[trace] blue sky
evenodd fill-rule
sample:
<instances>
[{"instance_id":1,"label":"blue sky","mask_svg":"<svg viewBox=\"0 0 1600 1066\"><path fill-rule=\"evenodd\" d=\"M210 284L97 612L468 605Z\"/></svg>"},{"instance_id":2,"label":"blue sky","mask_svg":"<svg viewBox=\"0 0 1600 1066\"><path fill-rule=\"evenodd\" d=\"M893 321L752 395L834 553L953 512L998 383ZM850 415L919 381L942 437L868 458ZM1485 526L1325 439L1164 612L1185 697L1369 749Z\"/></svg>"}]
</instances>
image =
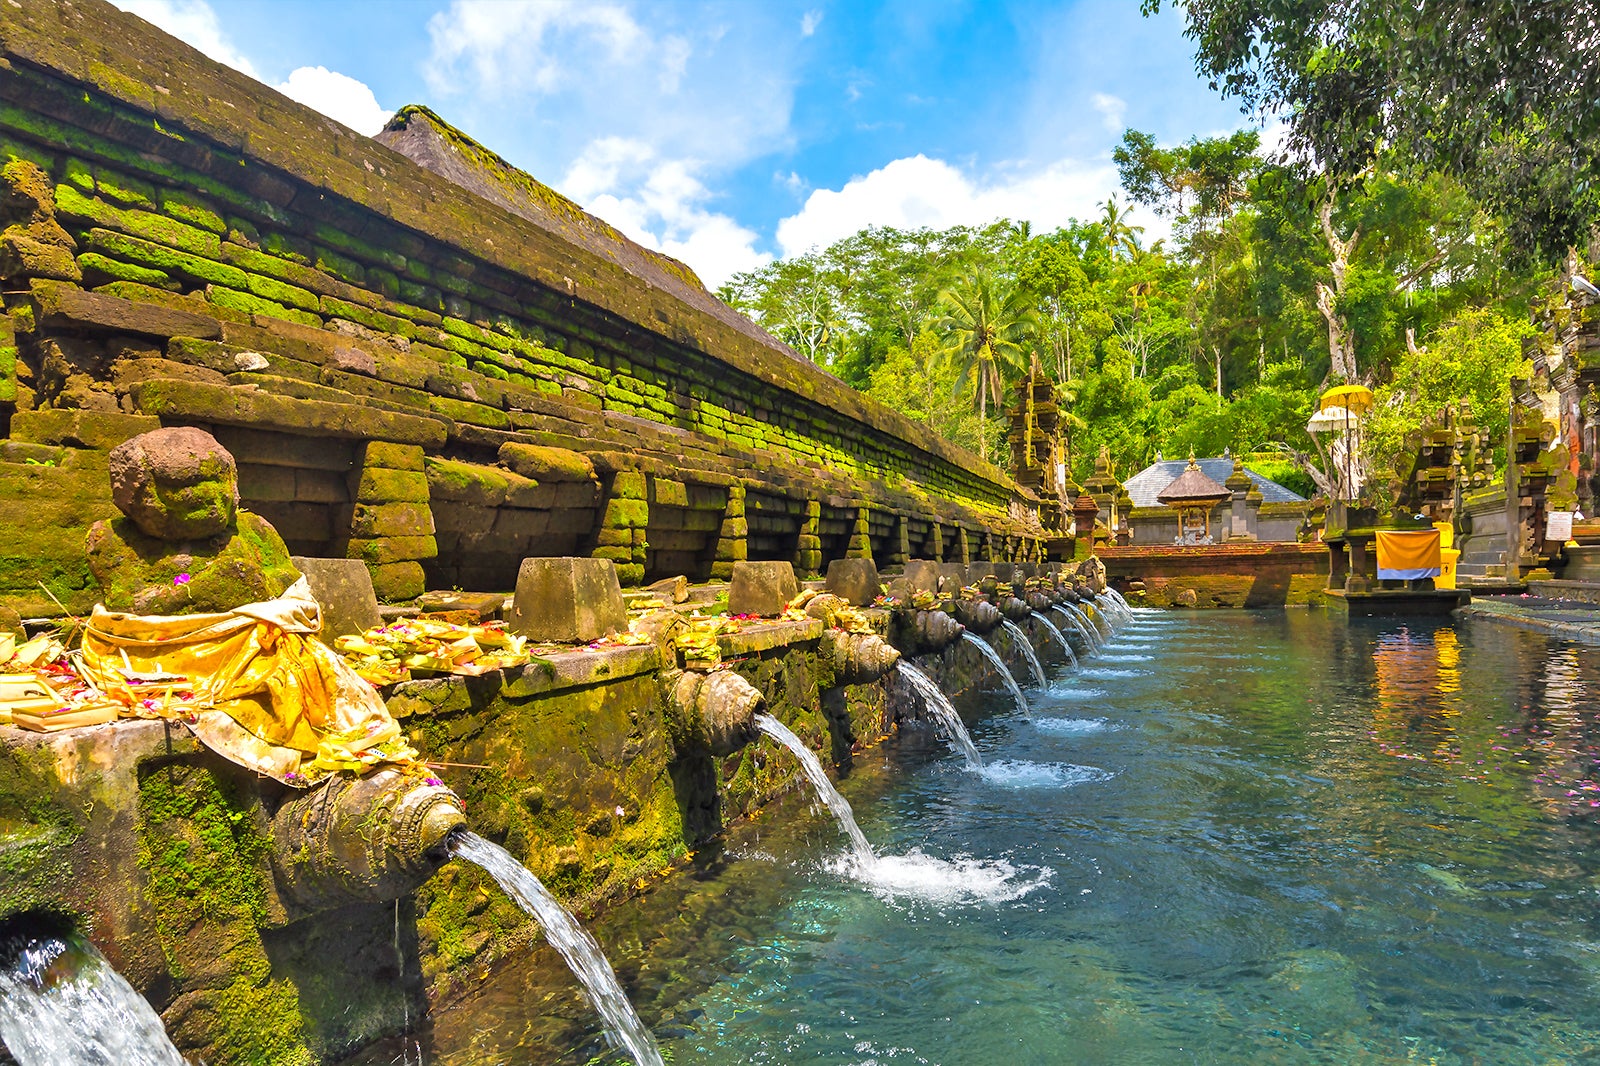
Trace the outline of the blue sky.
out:
<instances>
[{"instance_id":1,"label":"blue sky","mask_svg":"<svg viewBox=\"0 0 1600 1066\"><path fill-rule=\"evenodd\" d=\"M1196 77L1178 14L1141 18L1136 0L988 4L923 0L700 3L611 0L117 0L118 4L362 132L374 133L389 112L419 102L639 240L686 260L713 288L731 273L831 242L868 224L949 226L1011 216L1049 230L1070 217L1089 218L1117 184L1109 153L1128 125L1170 142L1239 128L1246 119Z\"/></svg>"}]
</instances>

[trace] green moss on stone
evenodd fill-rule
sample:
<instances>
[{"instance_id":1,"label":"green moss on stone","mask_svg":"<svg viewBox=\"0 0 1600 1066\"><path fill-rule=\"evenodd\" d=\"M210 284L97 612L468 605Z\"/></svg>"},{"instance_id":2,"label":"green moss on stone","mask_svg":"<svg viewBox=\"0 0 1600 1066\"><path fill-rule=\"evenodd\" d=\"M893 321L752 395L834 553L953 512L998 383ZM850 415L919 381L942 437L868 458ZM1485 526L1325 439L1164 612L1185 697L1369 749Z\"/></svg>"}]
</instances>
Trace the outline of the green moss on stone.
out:
<instances>
[{"instance_id":1,"label":"green moss on stone","mask_svg":"<svg viewBox=\"0 0 1600 1066\"><path fill-rule=\"evenodd\" d=\"M374 467L366 467L361 472L355 498L362 502L405 502L426 503L429 499L429 479L424 473Z\"/></svg>"},{"instance_id":2,"label":"green moss on stone","mask_svg":"<svg viewBox=\"0 0 1600 1066\"><path fill-rule=\"evenodd\" d=\"M160 205L163 212L190 225L226 235L228 227L221 215L208 204L192 194L181 190L161 190Z\"/></svg>"},{"instance_id":3,"label":"green moss on stone","mask_svg":"<svg viewBox=\"0 0 1600 1066\"><path fill-rule=\"evenodd\" d=\"M248 273L246 277L246 284L251 294L285 305L308 311L316 311L319 307L318 297L308 290L260 274Z\"/></svg>"},{"instance_id":4,"label":"green moss on stone","mask_svg":"<svg viewBox=\"0 0 1600 1066\"><path fill-rule=\"evenodd\" d=\"M182 614L221 611L278 597L301 576L289 560L288 549L271 525L255 514L240 511L236 532L227 539L175 544L150 538L122 516L93 526L86 541L89 566L100 585L103 602L111 609L150 614Z\"/></svg>"},{"instance_id":5,"label":"green moss on stone","mask_svg":"<svg viewBox=\"0 0 1600 1066\"><path fill-rule=\"evenodd\" d=\"M77 257L77 261L92 286L108 281L128 281L158 287L169 287L174 284L166 273L160 270L126 263L95 252L85 252Z\"/></svg>"},{"instance_id":6,"label":"green moss on stone","mask_svg":"<svg viewBox=\"0 0 1600 1066\"><path fill-rule=\"evenodd\" d=\"M86 242L90 249L117 259L168 273L182 275L203 282L210 282L244 289L247 280L244 272L200 255L178 250L150 241L101 228L93 228L87 235Z\"/></svg>"},{"instance_id":7,"label":"green moss on stone","mask_svg":"<svg viewBox=\"0 0 1600 1066\"><path fill-rule=\"evenodd\" d=\"M321 328L323 320L311 312L285 306L272 300L228 287L212 286L207 290L207 299L215 305L247 315L259 314L316 328ZM241 272L241 283L245 283Z\"/></svg>"}]
</instances>

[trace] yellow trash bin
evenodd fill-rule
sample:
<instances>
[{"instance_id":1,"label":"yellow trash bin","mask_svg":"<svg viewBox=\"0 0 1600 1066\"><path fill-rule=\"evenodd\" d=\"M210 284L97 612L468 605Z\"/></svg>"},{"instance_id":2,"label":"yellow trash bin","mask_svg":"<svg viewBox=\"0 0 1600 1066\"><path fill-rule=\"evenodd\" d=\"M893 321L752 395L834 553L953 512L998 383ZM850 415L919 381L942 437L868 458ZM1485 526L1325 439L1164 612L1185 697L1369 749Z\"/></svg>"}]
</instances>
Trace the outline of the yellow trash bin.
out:
<instances>
[{"instance_id":1,"label":"yellow trash bin","mask_svg":"<svg viewBox=\"0 0 1600 1066\"><path fill-rule=\"evenodd\" d=\"M1453 531L1452 524L1448 522L1435 522L1435 526L1440 532L1441 575L1435 580L1435 587L1441 589L1456 589L1456 574L1460 551L1453 548Z\"/></svg>"}]
</instances>

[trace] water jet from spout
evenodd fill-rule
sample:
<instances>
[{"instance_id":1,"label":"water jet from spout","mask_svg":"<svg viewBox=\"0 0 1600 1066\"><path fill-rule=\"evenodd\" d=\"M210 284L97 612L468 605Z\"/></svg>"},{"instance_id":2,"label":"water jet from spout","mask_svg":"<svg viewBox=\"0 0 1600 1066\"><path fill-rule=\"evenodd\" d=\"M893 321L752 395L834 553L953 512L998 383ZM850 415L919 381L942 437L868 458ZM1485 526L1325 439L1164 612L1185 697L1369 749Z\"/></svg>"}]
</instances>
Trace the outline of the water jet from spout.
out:
<instances>
[{"instance_id":1,"label":"water jet from spout","mask_svg":"<svg viewBox=\"0 0 1600 1066\"><path fill-rule=\"evenodd\" d=\"M1026 633L1009 618L1002 622L1002 627L1020 647L1027 662L1034 682L1040 688L1045 687L1048 682L1037 656Z\"/></svg>"},{"instance_id":2,"label":"water jet from spout","mask_svg":"<svg viewBox=\"0 0 1600 1066\"><path fill-rule=\"evenodd\" d=\"M919 670L902 660L898 665L898 670L920 697L927 712L932 715L961 749L966 758L968 769L981 770L984 764L982 757L964 724L953 706L934 682Z\"/></svg>"},{"instance_id":3,"label":"water jet from spout","mask_svg":"<svg viewBox=\"0 0 1600 1066\"><path fill-rule=\"evenodd\" d=\"M1053 623L1041 612L1035 611L1032 616L1044 625L1051 634L1053 638L1066 654L1074 667L1079 665L1076 655L1065 636L1057 626Z\"/></svg>"},{"instance_id":4,"label":"water jet from spout","mask_svg":"<svg viewBox=\"0 0 1600 1066\"><path fill-rule=\"evenodd\" d=\"M80 935L62 930L39 930L31 933L20 930L0 937L0 1041L21 1066L187 1066L167 1036L159 1016L137 991Z\"/></svg>"},{"instance_id":5,"label":"water jet from spout","mask_svg":"<svg viewBox=\"0 0 1600 1066\"><path fill-rule=\"evenodd\" d=\"M855 858L862 867L869 868L876 862L876 855L855 820L850 805L837 790L829 779L818 758L795 734L775 718L765 714L757 714L753 721L759 732L775 740L793 754L800 762L804 773L815 789L819 798L834 815L840 826L850 838Z\"/></svg>"},{"instance_id":6,"label":"water jet from spout","mask_svg":"<svg viewBox=\"0 0 1600 1066\"><path fill-rule=\"evenodd\" d=\"M1030 713L1028 703L1007 666L994 649L982 638L968 630L962 636L963 640L974 645L997 671L1006 687L1024 714Z\"/></svg>"},{"instance_id":7,"label":"water jet from spout","mask_svg":"<svg viewBox=\"0 0 1600 1066\"><path fill-rule=\"evenodd\" d=\"M551 945L557 949L584 987L585 994L602 1019L607 1039L625 1049L638 1066L663 1066L663 1059L653 1036L638 1017L596 941L534 875L505 850L472 832L465 832L452 838L452 854L484 868L519 906L538 921Z\"/></svg>"}]
</instances>

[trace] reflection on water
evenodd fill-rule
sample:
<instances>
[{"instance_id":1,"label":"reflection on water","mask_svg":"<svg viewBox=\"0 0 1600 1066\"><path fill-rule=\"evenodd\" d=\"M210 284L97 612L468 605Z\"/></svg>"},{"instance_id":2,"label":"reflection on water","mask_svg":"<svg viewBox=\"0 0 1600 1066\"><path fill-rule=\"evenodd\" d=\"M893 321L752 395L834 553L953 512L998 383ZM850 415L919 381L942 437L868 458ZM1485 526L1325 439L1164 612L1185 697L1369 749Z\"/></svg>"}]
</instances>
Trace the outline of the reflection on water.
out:
<instances>
[{"instance_id":1,"label":"reflection on water","mask_svg":"<svg viewBox=\"0 0 1600 1066\"><path fill-rule=\"evenodd\" d=\"M1091 718L1067 685L1038 692L1036 721L1009 715L1006 697L958 705L994 764L1098 769L1091 779L1010 789L971 773L944 747L890 740L841 784L869 836L893 854L961 856L992 874L1042 872L954 903L875 891L838 871L843 847L835 830L794 801L731 833L726 848L650 894L601 916L594 930L670 1060L678 1064L1059 1063L1570 1063L1600 1061L1600 853L1594 830L1600 822L1600 650L1477 623L1437 626L1339 622L1319 612L1137 614L1152 661L1096 683ZM424 1044L436 1065L612 1062L554 953L540 948L490 976L471 1000L434 1016Z\"/></svg>"}]
</instances>

